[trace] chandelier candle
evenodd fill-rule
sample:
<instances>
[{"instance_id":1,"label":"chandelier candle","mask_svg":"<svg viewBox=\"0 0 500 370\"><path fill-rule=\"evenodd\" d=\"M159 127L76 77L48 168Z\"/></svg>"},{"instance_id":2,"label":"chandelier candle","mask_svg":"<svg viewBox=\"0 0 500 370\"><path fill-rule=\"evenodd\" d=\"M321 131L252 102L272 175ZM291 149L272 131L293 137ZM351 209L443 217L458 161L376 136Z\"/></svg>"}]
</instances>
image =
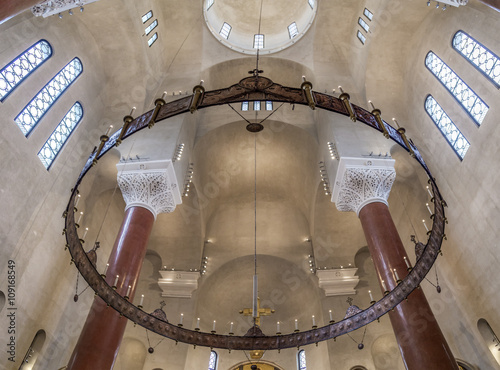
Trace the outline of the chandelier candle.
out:
<instances>
[{"instance_id":1,"label":"chandelier candle","mask_svg":"<svg viewBox=\"0 0 500 370\"><path fill-rule=\"evenodd\" d=\"M400 279L396 269L393 269L395 275L396 281L400 281Z\"/></svg>"},{"instance_id":2,"label":"chandelier candle","mask_svg":"<svg viewBox=\"0 0 500 370\"><path fill-rule=\"evenodd\" d=\"M312 316L312 321L313 327L316 326L315 316L313 314Z\"/></svg>"},{"instance_id":3,"label":"chandelier candle","mask_svg":"<svg viewBox=\"0 0 500 370\"><path fill-rule=\"evenodd\" d=\"M83 216L83 212L80 212L80 215L77 222L75 223L80 224L81 220Z\"/></svg>"},{"instance_id":4,"label":"chandelier candle","mask_svg":"<svg viewBox=\"0 0 500 370\"><path fill-rule=\"evenodd\" d=\"M334 321L333 320L332 310L329 310L329 315L330 321Z\"/></svg>"},{"instance_id":5,"label":"chandelier candle","mask_svg":"<svg viewBox=\"0 0 500 370\"><path fill-rule=\"evenodd\" d=\"M132 109L130 113L130 116L134 116L133 115L136 109L136 107L132 107Z\"/></svg>"},{"instance_id":6,"label":"chandelier candle","mask_svg":"<svg viewBox=\"0 0 500 370\"><path fill-rule=\"evenodd\" d=\"M429 186L426 186L426 188L431 198L433 197L433 195L431 191L430 190Z\"/></svg>"},{"instance_id":7,"label":"chandelier candle","mask_svg":"<svg viewBox=\"0 0 500 370\"><path fill-rule=\"evenodd\" d=\"M105 134L105 136L109 136L110 133L113 127L113 125L110 125L108 129Z\"/></svg>"},{"instance_id":8,"label":"chandelier candle","mask_svg":"<svg viewBox=\"0 0 500 370\"><path fill-rule=\"evenodd\" d=\"M215 333L216 325L216 320L214 320L213 323L213 329L212 329Z\"/></svg>"},{"instance_id":9,"label":"chandelier candle","mask_svg":"<svg viewBox=\"0 0 500 370\"><path fill-rule=\"evenodd\" d=\"M164 91L162 97L163 100L165 100L168 94L167 91Z\"/></svg>"},{"instance_id":10,"label":"chandelier candle","mask_svg":"<svg viewBox=\"0 0 500 370\"><path fill-rule=\"evenodd\" d=\"M139 306L143 306L144 296L145 295L141 295L141 299L139 305Z\"/></svg>"},{"instance_id":11,"label":"chandelier candle","mask_svg":"<svg viewBox=\"0 0 500 370\"><path fill-rule=\"evenodd\" d=\"M119 276L120 275L116 275L116 276L113 286L116 287L118 282Z\"/></svg>"},{"instance_id":12,"label":"chandelier candle","mask_svg":"<svg viewBox=\"0 0 500 370\"><path fill-rule=\"evenodd\" d=\"M384 280L381 280L381 284L383 288L384 292L388 291L386 286Z\"/></svg>"},{"instance_id":13,"label":"chandelier candle","mask_svg":"<svg viewBox=\"0 0 500 370\"><path fill-rule=\"evenodd\" d=\"M103 275L105 276L107 272L109 265L109 263L107 263L105 267L105 269Z\"/></svg>"},{"instance_id":14,"label":"chandelier candle","mask_svg":"<svg viewBox=\"0 0 500 370\"><path fill-rule=\"evenodd\" d=\"M428 203L426 203L426 206L431 216L433 214L430 208Z\"/></svg>"},{"instance_id":15,"label":"chandelier candle","mask_svg":"<svg viewBox=\"0 0 500 370\"><path fill-rule=\"evenodd\" d=\"M86 236L88 231L88 228L86 228L84 233L82 239L85 239Z\"/></svg>"},{"instance_id":16,"label":"chandelier candle","mask_svg":"<svg viewBox=\"0 0 500 370\"><path fill-rule=\"evenodd\" d=\"M180 316L180 320L179 324L182 325L183 323L183 313L181 313Z\"/></svg>"},{"instance_id":17,"label":"chandelier candle","mask_svg":"<svg viewBox=\"0 0 500 370\"><path fill-rule=\"evenodd\" d=\"M280 323L278 320L277 325L277 333L281 332L280 331Z\"/></svg>"},{"instance_id":18,"label":"chandelier candle","mask_svg":"<svg viewBox=\"0 0 500 370\"><path fill-rule=\"evenodd\" d=\"M424 226L427 232L429 232L429 230L425 222L425 220L422 220Z\"/></svg>"},{"instance_id":19,"label":"chandelier candle","mask_svg":"<svg viewBox=\"0 0 500 370\"><path fill-rule=\"evenodd\" d=\"M298 330L298 321L299 320L295 319L295 330Z\"/></svg>"},{"instance_id":20,"label":"chandelier candle","mask_svg":"<svg viewBox=\"0 0 500 370\"><path fill-rule=\"evenodd\" d=\"M406 256L405 255L404 260L408 269L412 268L411 267L411 266Z\"/></svg>"},{"instance_id":21,"label":"chandelier candle","mask_svg":"<svg viewBox=\"0 0 500 370\"><path fill-rule=\"evenodd\" d=\"M371 302L375 301L374 300L372 295L371 290L368 291L370 298Z\"/></svg>"},{"instance_id":22,"label":"chandelier candle","mask_svg":"<svg viewBox=\"0 0 500 370\"><path fill-rule=\"evenodd\" d=\"M197 318L196 328L199 328L200 322L200 318Z\"/></svg>"},{"instance_id":23,"label":"chandelier candle","mask_svg":"<svg viewBox=\"0 0 500 370\"><path fill-rule=\"evenodd\" d=\"M131 286L129 285L127 289L126 297L130 297L129 296L131 290Z\"/></svg>"},{"instance_id":24,"label":"chandelier candle","mask_svg":"<svg viewBox=\"0 0 500 370\"><path fill-rule=\"evenodd\" d=\"M230 333L233 333L233 322L231 322L230 325Z\"/></svg>"}]
</instances>

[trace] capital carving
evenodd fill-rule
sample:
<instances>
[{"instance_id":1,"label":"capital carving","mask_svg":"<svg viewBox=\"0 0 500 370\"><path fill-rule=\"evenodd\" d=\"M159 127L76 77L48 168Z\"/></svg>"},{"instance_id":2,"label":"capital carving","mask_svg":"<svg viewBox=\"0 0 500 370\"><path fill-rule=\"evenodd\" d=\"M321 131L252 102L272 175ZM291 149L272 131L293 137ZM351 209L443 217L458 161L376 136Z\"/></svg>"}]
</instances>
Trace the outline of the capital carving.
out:
<instances>
[{"instance_id":1,"label":"capital carving","mask_svg":"<svg viewBox=\"0 0 500 370\"><path fill-rule=\"evenodd\" d=\"M396 175L393 159L355 158L351 158L341 157L332 196L332 201L335 202L337 209L344 212L353 211L359 216L359 212L365 205L375 202L381 202L388 205L387 200Z\"/></svg>"},{"instance_id":2,"label":"capital carving","mask_svg":"<svg viewBox=\"0 0 500 370\"><path fill-rule=\"evenodd\" d=\"M164 161L136 162L121 163L117 164L118 173L117 180L124 199L126 203L126 210L131 207L138 206L145 208L151 211L155 218L159 213L168 213L173 212L177 204L182 203L177 181L171 160L162 160Z\"/></svg>"},{"instance_id":3,"label":"capital carving","mask_svg":"<svg viewBox=\"0 0 500 370\"><path fill-rule=\"evenodd\" d=\"M33 6L31 10L34 15L38 17L40 16L47 17L64 11L78 7L82 7L87 4L94 2L99 0L45 0Z\"/></svg>"}]
</instances>

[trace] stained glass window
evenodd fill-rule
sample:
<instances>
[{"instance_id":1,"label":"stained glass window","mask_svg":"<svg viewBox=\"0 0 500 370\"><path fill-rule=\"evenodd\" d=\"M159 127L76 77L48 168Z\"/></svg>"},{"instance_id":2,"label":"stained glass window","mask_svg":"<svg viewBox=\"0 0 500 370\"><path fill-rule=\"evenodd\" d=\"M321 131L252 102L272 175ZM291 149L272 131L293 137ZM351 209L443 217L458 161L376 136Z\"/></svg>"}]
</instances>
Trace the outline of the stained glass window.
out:
<instances>
[{"instance_id":1,"label":"stained glass window","mask_svg":"<svg viewBox=\"0 0 500 370\"><path fill-rule=\"evenodd\" d=\"M0 71L0 101L2 101L27 77L48 59L52 56L52 49L50 44L45 40L40 40L26 50L1 70Z\"/></svg>"},{"instance_id":2,"label":"stained glass window","mask_svg":"<svg viewBox=\"0 0 500 370\"><path fill-rule=\"evenodd\" d=\"M142 17L142 22L143 24L147 22L148 20L152 18L153 14L153 13L154 12L150 11L148 12L144 15Z\"/></svg>"},{"instance_id":3,"label":"stained glass window","mask_svg":"<svg viewBox=\"0 0 500 370\"><path fill-rule=\"evenodd\" d=\"M425 107L426 111L430 117L432 119L443 135L462 161L470 145L467 140L462 134L447 114L432 96L428 95L425 101Z\"/></svg>"},{"instance_id":4,"label":"stained glass window","mask_svg":"<svg viewBox=\"0 0 500 370\"><path fill-rule=\"evenodd\" d=\"M255 34L254 37L254 43L253 48L258 49L262 49L264 46L264 35L262 34Z\"/></svg>"},{"instance_id":5,"label":"stained glass window","mask_svg":"<svg viewBox=\"0 0 500 370\"><path fill-rule=\"evenodd\" d=\"M454 36L452 44L454 49L461 53L466 59L484 74L500 89L500 58L469 35L462 31L458 31Z\"/></svg>"},{"instance_id":6,"label":"stained glass window","mask_svg":"<svg viewBox=\"0 0 500 370\"><path fill-rule=\"evenodd\" d=\"M148 41L148 46L151 47L157 39L158 37L157 33L155 32L152 36Z\"/></svg>"},{"instance_id":7,"label":"stained glass window","mask_svg":"<svg viewBox=\"0 0 500 370\"><path fill-rule=\"evenodd\" d=\"M359 40L360 40L362 44L365 44L366 38L358 29L357 34L357 36Z\"/></svg>"},{"instance_id":8,"label":"stained glass window","mask_svg":"<svg viewBox=\"0 0 500 370\"><path fill-rule=\"evenodd\" d=\"M253 110L256 111L260 111L261 109L261 102L259 101L254 101L253 106Z\"/></svg>"},{"instance_id":9,"label":"stained glass window","mask_svg":"<svg viewBox=\"0 0 500 370\"><path fill-rule=\"evenodd\" d=\"M214 0L207 0L207 5L206 9L209 10L214 3Z\"/></svg>"},{"instance_id":10,"label":"stained glass window","mask_svg":"<svg viewBox=\"0 0 500 370\"><path fill-rule=\"evenodd\" d=\"M481 124L489 108L465 82L435 54L431 50L427 55L425 61L426 66L434 75L448 90L469 114L473 119L477 125Z\"/></svg>"},{"instance_id":11,"label":"stained glass window","mask_svg":"<svg viewBox=\"0 0 500 370\"><path fill-rule=\"evenodd\" d=\"M288 26L288 31L290 39L292 39L297 36L299 32L295 21Z\"/></svg>"},{"instance_id":12,"label":"stained glass window","mask_svg":"<svg viewBox=\"0 0 500 370\"><path fill-rule=\"evenodd\" d=\"M79 58L75 57L54 77L50 80L24 108L14 120L26 137L60 96L75 80L83 71L83 67Z\"/></svg>"},{"instance_id":13,"label":"stained glass window","mask_svg":"<svg viewBox=\"0 0 500 370\"><path fill-rule=\"evenodd\" d=\"M308 0L308 2L312 10L314 7L314 0Z\"/></svg>"},{"instance_id":14,"label":"stained glass window","mask_svg":"<svg viewBox=\"0 0 500 370\"><path fill-rule=\"evenodd\" d=\"M365 7L364 12L363 14L371 21L373 18L373 13L372 13L366 8Z\"/></svg>"},{"instance_id":15,"label":"stained glass window","mask_svg":"<svg viewBox=\"0 0 500 370\"><path fill-rule=\"evenodd\" d=\"M217 358L218 356L216 352L212 350L211 352L209 361L208 370L216 370L217 366Z\"/></svg>"},{"instance_id":16,"label":"stained glass window","mask_svg":"<svg viewBox=\"0 0 500 370\"><path fill-rule=\"evenodd\" d=\"M369 32L369 26L362 18L358 18L358 24L367 32Z\"/></svg>"},{"instance_id":17,"label":"stained glass window","mask_svg":"<svg viewBox=\"0 0 500 370\"><path fill-rule=\"evenodd\" d=\"M76 102L63 118L39 152L38 156L45 167L48 170L54 160L62 148L69 137L81 120L83 116L83 109L80 103Z\"/></svg>"},{"instance_id":18,"label":"stained glass window","mask_svg":"<svg viewBox=\"0 0 500 370\"><path fill-rule=\"evenodd\" d=\"M306 362L306 357L305 350L300 350L298 353L298 370L305 370L307 369Z\"/></svg>"},{"instance_id":19,"label":"stained glass window","mask_svg":"<svg viewBox=\"0 0 500 370\"><path fill-rule=\"evenodd\" d=\"M224 22L222 27L220 31L220 34L223 38L228 39L230 32L232 28L228 23Z\"/></svg>"},{"instance_id":20,"label":"stained glass window","mask_svg":"<svg viewBox=\"0 0 500 370\"><path fill-rule=\"evenodd\" d=\"M268 111L272 111L273 109L273 102L271 101L266 101L266 110Z\"/></svg>"},{"instance_id":21,"label":"stained glass window","mask_svg":"<svg viewBox=\"0 0 500 370\"><path fill-rule=\"evenodd\" d=\"M150 32L157 27L158 23L157 19L155 19L145 30L145 34L148 35L149 35Z\"/></svg>"},{"instance_id":22,"label":"stained glass window","mask_svg":"<svg viewBox=\"0 0 500 370\"><path fill-rule=\"evenodd\" d=\"M249 102L247 101L245 101L241 103L241 110L244 111L248 111L249 109Z\"/></svg>"}]
</instances>

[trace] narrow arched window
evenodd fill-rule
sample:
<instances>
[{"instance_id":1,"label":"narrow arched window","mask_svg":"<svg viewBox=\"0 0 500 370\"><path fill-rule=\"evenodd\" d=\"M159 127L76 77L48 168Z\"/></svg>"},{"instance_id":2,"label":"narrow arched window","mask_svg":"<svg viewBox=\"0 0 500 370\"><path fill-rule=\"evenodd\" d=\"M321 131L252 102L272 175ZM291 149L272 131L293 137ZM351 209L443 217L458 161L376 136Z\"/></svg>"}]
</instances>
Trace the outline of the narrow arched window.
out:
<instances>
[{"instance_id":1,"label":"narrow arched window","mask_svg":"<svg viewBox=\"0 0 500 370\"><path fill-rule=\"evenodd\" d=\"M208 370L216 370L217 368L217 364L218 356L216 352L212 350L210 354L210 357L209 361Z\"/></svg>"},{"instance_id":2,"label":"narrow arched window","mask_svg":"<svg viewBox=\"0 0 500 370\"><path fill-rule=\"evenodd\" d=\"M52 49L50 44L45 40L40 40L22 53L1 70L0 71L0 101L3 101L15 88L48 59L52 56Z\"/></svg>"},{"instance_id":3,"label":"narrow arched window","mask_svg":"<svg viewBox=\"0 0 500 370\"><path fill-rule=\"evenodd\" d=\"M462 31L457 31L453 38L452 45L455 50L456 50L489 79L498 88L500 88L500 58L483 45L466 33Z\"/></svg>"},{"instance_id":4,"label":"narrow arched window","mask_svg":"<svg viewBox=\"0 0 500 370\"><path fill-rule=\"evenodd\" d=\"M493 330L489 324L488 321L483 318L478 320L477 326L479 331L495 360L500 364L500 341L498 337Z\"/></svg>"},{"instance_id":5,"label":"narrow arched window","mask_svg":"<svg viewBox=\"0 0 500 370\"><path fill-rule=\"evenodd\" d=\"M47 83L25 107L14 120L26 137L33 129L45 114L53 105L56 101L76 79L83 72L83 67L79 58L75 57Z\"/></svg>"},{"instance_id":6,"label":"narrow arched window","mask_svg":"<svg viewBox=\"0 0 500 370\"><path fill-rule=\"evenodd\" d=\"M306 357L305 350L300 350L297 356L298 370L305 370L307 369L306 362Z\"/></svg>"},{"instance_id":7,"label":"narrow arched window","mask_svg":"<svg viewBox=\"0 0 500 370\"><path fill-rule=\"evenodd\" d=\"M76 102L63 118L39 152L38 156L45 167L48 170L54 160L55 159L66 142L83 117L83 109L80 103Z\"/></svg>"},{"instance_id":8,"label":"narrow arched window","mask_svg":"<svg viewBox=\"0 0 500 370\"><path fill-rule=\"evenodd\" d=\"M434 53L431 50L427 55L425 61L426 66L434 75L447 89L461 105L473 119L478 126L481 124L489 108L486 104L457 74Z\"/></svg>"},{"instance_id":9,"label":"narrow arched window","mask_svg":"<svg viewBox=\"0 0 500 370\"><path fill-rule=\"evenodd\" d=\"M425 101L425 110L458 156L462 161L470 145L467 139L462 134L457 127L443 109L431 95L428 95Z\"/></svg>"}]
</instances>

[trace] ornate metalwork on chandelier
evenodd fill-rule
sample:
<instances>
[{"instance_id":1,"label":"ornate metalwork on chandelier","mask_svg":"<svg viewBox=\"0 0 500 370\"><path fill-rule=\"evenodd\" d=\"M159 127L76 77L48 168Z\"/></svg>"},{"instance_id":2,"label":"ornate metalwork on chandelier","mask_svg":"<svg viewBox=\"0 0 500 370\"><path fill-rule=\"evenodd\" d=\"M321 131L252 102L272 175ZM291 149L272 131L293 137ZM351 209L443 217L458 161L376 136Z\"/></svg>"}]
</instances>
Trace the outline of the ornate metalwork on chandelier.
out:
<instances>
[{"instance_id":1,"label":"ornate metalwork on chandelier","mask_svg":"<svg viewBox=\"0 0 500 370\"><path fill-rule=\"evenodd\" d=\"M431 268L441 249L445 225L444 201L434 179L416 147L404 139L399 131L385 122L377 119L371 112L352 104L352 110L357 121L364 123L383 134L387 132L389 137L414 156L429 176L429 183L433 193L434 211L433 225L427 243L415 265L408 274L392 291L366 309L349 316L338 322L332 322L328 325L306 331L280 335L266 336L257 330L246 336L223 335L187 329L168 322L145 312L127 300L110 287L89 260L78 237L73 210L78 193L78 187L87 172L98 159L115 146L118 138L125 139L140 130L146 128L156 113L155 123L190 111L195 95L190 95L165 104L136 118L125 127L125 132L117 131L104 144L101 153L93 152L87 161L74 188L66 210L65 231L68 249L77 268L91 287L106 303L128 319L158 334L183 343L209 347L233 350L272 350L302 346L338 337L368 324L384 315L408 297L411 292L417 288ZM303 89L281 86L262 76L251 76L227 88L204 92L197 104L197 110L212 106L245 101L266 101L287 102L293 104L310 105ZM316 107L341 114L345 116L351 116L344 103L338 98L327 94L311 91ZM385 126L381 128L380 121Z\"/></svg>"}]
</instances>

